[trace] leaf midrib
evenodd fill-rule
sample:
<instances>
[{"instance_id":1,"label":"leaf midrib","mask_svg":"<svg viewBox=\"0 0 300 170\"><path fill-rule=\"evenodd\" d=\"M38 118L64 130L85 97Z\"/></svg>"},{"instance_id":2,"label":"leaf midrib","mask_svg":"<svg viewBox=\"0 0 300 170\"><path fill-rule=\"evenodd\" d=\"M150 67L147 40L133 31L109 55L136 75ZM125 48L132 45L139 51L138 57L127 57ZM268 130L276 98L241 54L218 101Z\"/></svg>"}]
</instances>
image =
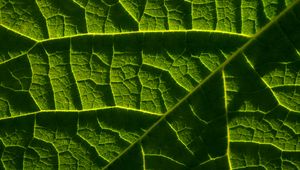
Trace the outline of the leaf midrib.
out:
<instances>
[{"instance_id":1,"label":"leaf midrib","mask_svg":"<svg viewBox=\"0 0 300 170\"><path fill-rule=\"evenodd\" d=\"M190 32L209 33L217 33L230 35L242 37L246 38L250 38L254 36L251 34L247 34L231 32L218 30L204 30L198 29L178 30L146 30L122 32L118 32L98 33L81 33L74 35L59 37L50 38L44 39L39 40L32 37L26 35L8 27L2 24L0 24L0 28L1 27L9 31L19 35L22 37L26 38L38 43L43 42L45 42L55 40L66 39L76 37L84 36L88 35L99 36L104 36L123 35L134 34L153 33L179 33Z\"/></svg>"},{"instance_id":2,"label":"leaf midrib","mask_svg":"<svg viewBox=\"0 0 300 170\"><path fill-rule=\"evenodd\" d=\"M0 121L10 120L11 119L20 118L32 115L35 115L43 113L60 113L58 112L67 113L76 113L91 112L95 112L114 109L118 110L129 111L138 112L142 114L145 114L158 117L160 117L164 114L157 114L157 113L144 110L131 108L128 108L120 106L106 106L108 107L96 108L92 109L76 110L42 110L34 112L26 113L18 115L7 117L0 118Z\"/></svg>"},{"instance_id":3,"label":"leaf midrib","mask_svg":"<svg viewBox=\"0 0 300 170\"><path fill-rule=\"evenodd\" d=\"M102 169L106 169L119 159L121 157L124 155L137 144L139 143L154 129L163 121L167 118L166 117L174 111L190 97L196 92L201 89L201 87L219 72L223 70L231 61L240 55L243 54L243 51L253 44L257 38L264 34L270 27L277 23L277 21L281 18L287 13L295 6L299 3L300 3L300 0L295 0L292 4L285 9L270 22L267 24L259 31L249 40L241 47L237 50L228 58L204 79L190 92L184 97L180 100L169 110L157 121L141 136L133 143L128 147L113 160ZM227 118L228 117L226 113L226 120Z\"/></svg>"}]
</instances>

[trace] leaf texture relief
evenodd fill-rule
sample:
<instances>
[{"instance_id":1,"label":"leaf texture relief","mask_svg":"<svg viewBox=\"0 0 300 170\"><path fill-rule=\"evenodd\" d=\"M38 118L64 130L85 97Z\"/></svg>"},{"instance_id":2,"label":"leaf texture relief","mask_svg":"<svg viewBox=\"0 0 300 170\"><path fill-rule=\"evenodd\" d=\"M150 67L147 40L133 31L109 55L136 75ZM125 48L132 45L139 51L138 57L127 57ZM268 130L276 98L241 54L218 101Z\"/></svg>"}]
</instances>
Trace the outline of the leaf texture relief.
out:
<instances>
[{"instance_id":1,"label":"leaf texture relief","mask_svg":"<svg viewBox=\"0 0 300 170\"><path fill-rule=\"evenodd\" d=\"M0 0L0 169L171 169L300 169L300 39L300 0L281 0L214 0L129 0L66 0L61 2L57 0Z\"/></svg>"},{"instance_id":2,"label":"leaf texture relief","mask_svg":"<svg viewBox=\"0 0 300 170\"><path fill-rule=\"evenodd\" d=\"M181 30L215 30L247 34L253 34L269 21L287 6L293 0L226 0L228 1L220 0L67 0L63 1L55 0L0 0L0 22L1 26L37 40L91 33L110 33L152 31Z\"/></svg>"}]
</instances>

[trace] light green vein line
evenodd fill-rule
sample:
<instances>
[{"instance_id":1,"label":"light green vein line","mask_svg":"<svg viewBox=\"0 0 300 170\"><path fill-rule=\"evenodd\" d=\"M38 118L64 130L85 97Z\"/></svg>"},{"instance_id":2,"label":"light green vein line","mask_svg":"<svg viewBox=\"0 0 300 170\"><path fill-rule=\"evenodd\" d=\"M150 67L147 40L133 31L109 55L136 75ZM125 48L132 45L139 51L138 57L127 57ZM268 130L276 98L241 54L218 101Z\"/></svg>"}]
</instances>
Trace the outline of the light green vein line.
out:
<instances>
[{"instance_id":1,"label":"light green vein line","mask_svg":"<svg viewBox=\"0 0 300 170\"><path fill-rule=\"evenodd\" d=\"M224 158L225 157L227 157L227 155L222 155L224 156L213 157L215 158L210 158L210 159L200 163L197 167L199 167L208 163L212 161L213 161ZM232 169L231 166L230 169ZM193 168L196 169L198 168Z\"/></svg>"},{"instance_id":2,"label":"light green vein line","mask_svg":"<svg viewBox=\"0 0 300 170\"><path fill-rule=\"evenodd\" d=\"M127 10L126 9L122 1L119 1L119 3L126 12L137 24L138 26L139 24L139 23L138 19L134 16Z\"/></svg>"},{"instance_id":3,"label":"light green vein line","mask_svg":"<svg viewBox=\"0 0 300 170\"><path fill-rule=\"evenodd\" d=\"M8 120L11 119L24 117L32 115L36 115L40 113L57 113L62 112L75 113L90 112L94 111L94 112L98 111L114 109L117 110L127 111L138 112L142 114L145 114L160 117L163 115L161 114L156 114L158 113L148 111L131 108L128 108L120 106L113 106L109 107L97 108L92 109L78 110L44 110L28 113L26 113L14 116L8 117L6 117L0 118L0 121Z\"/></svg>"},{"instance_id":4,"label":"light green vein line","mask_svg":"<svg viewBox=\"0 0 300 170\"><path fill-rule=\"evenodd\" d=\"M9 62L17 59L29 53L38 43L34 43L27 51L21 54L9 59L2 62L0 62L0 65L3 65Z\"/></svg>"},{"instance_id":5,"label":"light green vein line","mask_svg":"<svg viewBox=\"0 0 300 170\"><path fill-rule=\"evenodd\" d=\"M247 141L237 140L233 140L235 141L231 141L231 143L236 143L248 145L250 144L254 144L262 146L271 146L280 151L280 152L291 153L300 153L300 151L298 150L286 150L279 147L272 143L262 143L255 141Z\"/></svg>"},{"instance_id":6,"label":"light green vein line","mask_svg":"<svg viewBox=\"0 0 300 170\"><path fill-rule=\"evenodd\" d=\"M267 30L275 23L281 18L295 6L300 2L299 0L297 0L294 2L282 12L277 16L274 19L261 29L261 31L257 32L251 39L235 52L223 63L213 72L211 73L197 86L187 95L184 97L175 105L168 111L157 121L138 139L127 148L111 162L102 169L106 169L124 155L137 144L141 142L145 137L163 121L165 120L167 116L180 106L190 97L196 92L207 82L215 75L220 71L224 69L224 67L228 65L231 61L242 54L245 49L246 49L254 43L255 43L256 38L259 37L264 34L266 30Z\"/></svg>"},{"instance_id":7,"label":"light green vein line","mask_svg":"<svg viewBox=\"0 0 300 170\"><path fill-rule=\"evenodd\" d=\"M37 42L39 41L35 39L25 35L26 34L23 34L17 31L5 26L6 25L0 24L0 28L1 27L9 31L19 35L22 37L29 39L35 42Z\"/></svg>"},{"instance_id":8,"label":"light green vein line","mask_svg":"<svg viewBox=\"0 0 300 170\"><path fill-rule=\"evenodd\" d=\"M75 108L82 110L83 110L82 94L81 93L79 89L78 81L76 80L73 66L71 62L72 58L71 60L72 56L72 52L71 52L73 48L72 45L72 41L70 40L69 42L70 50L68 54L68 60L70 64L68 65L70 68L70 70L71 74L69 75L74 82L75 87L75 91L72 92L78 94L78 98L79 98L78 100L80 101L79 104L75 104L75 100L74 102L73 100Z\"/></svg>"},{"instance_id":9,"label":"light green vein line","mask_svg":"<svg viewBox=\"0 0 300 170\"><path fill-rule=\"evenodd\" d=\"M174 159L166 156L165 155L155 154L145 154L145 156L154 157L162 157L171 161L179 165L186 167L186 165L185 164Z\"/></svg>"},{"instance_id":10,"label":"light green vein line","mask_svg":"<svg viewBox=\"0 0 300 170\"><path fill-rule=\"evenodd\" d=\"M300 87L300 85L296 84L287 84L274 86L270 86L266 81L265 79L261 77L259 73L255 70L254 66L245 54L244 53L244 58L245 58L247 63L249 64L251 69L256 76L260 78L260 79L264 84L269 91L270 91L277 102L277 104L287 109L288 110L297 112L297 110L295 110L286 106L287 105L283 104L277 95L275 91L274 93L274 88L276 91L276 88L289 87Z\"/></svg>"},{"instance_id":11,"label":"light green vein line","mask_svg":"<svg viewBox=\"0 0 300 170\"><path fill-rule=\"evenodd\" d=\"M244 38L251 38L254 36L240 33L236 33L232 32L217 30L204 30L198 29L178 30L153 30L149 31L145 30L139 31L132 31L118 32L112 33L114 32L102 33L82 33L74 35L68 36L58 37L54 38L42 39L36 39L21 33L4 25L0 24L0 27L2 27L8 30L9 31L14 33L31 40L40 43L49 41L56 40L71 38L76 37L89 35L96 36L103 36L122 35L134 34L153 33L186 33L190 32L209 33L214 33L225 34L239 37Z\"/></svg>"},{"instance_id":12,"label":"light green vein line","mask_svg":"<svg viewBox=\"0 0 300 170\"><path fill-rule=\"evenodd\" d=\"M39 13L40 13L41 16L42 14L43 20L44 21L46 28L46 33L47 31L46 35L48 39L50 37L49 34L49 30L47 22L47 18L42 11L40 6L38 4L37 0L34 0L33 2L36 7L37 8Z\"/></svg>"},{"instance_id":13,"label":"light green vein line","mask_svg":"<svg viewBox=\"0 0 300 170\"><path fill-rule=\"evenodd\" d=\"M67 36L55 38L51 38L38 41L37 42L41 43L49 41L64 39L73 38L83 36L112 36L125 35L138 34L142 34L161 33L190 33L188 32L195 33L201 33L222 34L230 36L234 36L244 38L250 38L254 36L238 33L228 32L224 31L214 30L204 30L192 29L190 30L167 30L161 31L163 30L153 31L133 31L127 32L109 33L88 33L78 34L70 36Z\"/></svg>"},{"instance_id":14,"label":"light green vein line","mask_svg":"<svg viewBox=\"0 0 300 170\"><path fill-rule=\"evenodd\" d=\"M140 145L141 152L142 154L141 153L142 157L143 165L143 170L146 170L146 166L145 162L146 164L145 157L145 153L142 145Z\"/></svg>"},{"instance_id":15,"label":"light green vein line","mask_svg":"<svg viewBox=\"0 0 300 170\"><path fill-rule=\"evenodd\" d=\"M171 122L170 124L167 120L166 122L169 127L177 137L178 139L178 143L179 141L192 156L195 156L194 152L188 148L188 145L184 143L184 140L183 142L179 134L178 135L178 131L171 125Z\"/></svg>"},{"instance_id":16,"label":"light green vein line","mask_svg":"<svg viewBox=\"0 0 300 170\"><path fill-rule=\"evenodd\" d=\"M4 28L16 33L35 42L37 42L23 54L10 59L0 63L0 65L11 61L16 59L24 55L29 53L37 44L44 43L51 41L66 39L74 38L84 36L112 36L131 35L143 34L160 33L164 34L171 33L200 33L213 34L217 34L221 36L232 36L241 38L245 39L249 39L253 36L243 34L227 32L215 30L211 31L207 30L177 30L157 31L135 31L131 32L111 33L89 33L79 34L71 36L67 36L63 37L46 39L42 40L39 41L28 37L15 31L5 27Z\"/></svg>"},{"instance_id":17,"label":"light green vein line","mask_svg":"<svg viewBox=\"0 0 300 170\"><path fill-rule=\"evenodd\" d=\"M227 154L226 152L229 168L230 169L232 169L230 158L230 130L228 126L228 118L229 120L228 116L227 99L226 84L226 76L224 70L222 70L223 87L224 91L224 104L225 112L226 122L227 128L226 126L227 132Z\"/></svg>"},{"instance_id":18,"label":"light green vein line","mask_svg":"<svg viewBox=\"0 0 300 170\"><path fill-rule=\"evenodd\" d=\"M274 89L286 87L300 87L300 84L284 84L280 85L276 85L268 86L272 89Z\"/></svg>"}]
</instances>

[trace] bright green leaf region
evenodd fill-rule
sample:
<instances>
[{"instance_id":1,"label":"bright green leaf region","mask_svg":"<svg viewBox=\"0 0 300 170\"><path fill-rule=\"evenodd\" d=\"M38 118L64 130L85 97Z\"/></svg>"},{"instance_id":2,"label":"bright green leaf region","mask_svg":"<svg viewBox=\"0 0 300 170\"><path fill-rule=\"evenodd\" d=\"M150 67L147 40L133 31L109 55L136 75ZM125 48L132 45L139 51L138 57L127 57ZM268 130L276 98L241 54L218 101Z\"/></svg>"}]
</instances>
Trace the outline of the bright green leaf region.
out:
<instances>
[{"instance_id":1,"label":"bright green leaf region","mask_svg":"<svg viewBox=\"0 0 300 170\"><path fill-rule=\"evenodd\" d=\"M247 170L274 169L293 170L300 169L300 0L0 0L0 169L62 169L155 170L182 170L186 169L213 170L242 169Z\"/></svg>"}]
</instances>

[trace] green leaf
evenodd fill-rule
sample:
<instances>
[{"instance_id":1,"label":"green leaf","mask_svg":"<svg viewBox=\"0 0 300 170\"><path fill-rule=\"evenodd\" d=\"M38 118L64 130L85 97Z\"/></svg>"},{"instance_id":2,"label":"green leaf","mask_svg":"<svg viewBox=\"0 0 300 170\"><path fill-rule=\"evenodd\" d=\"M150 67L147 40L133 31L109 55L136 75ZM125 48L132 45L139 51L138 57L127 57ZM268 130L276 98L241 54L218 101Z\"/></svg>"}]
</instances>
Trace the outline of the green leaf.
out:
<instances>
[{"instance_id":1,"label":"green leaf","mask_svg":"<svg viewBox=\"0 0 300 170\"><path fill-rule=\"evenodd\" d=\"M174 0L170 1L156 0L88 0L35 0L0 0L0 169L300 169L299 115L300 111L300 14L300 1L266 0L195 1Z\"/></svg>"}]
</instances>

